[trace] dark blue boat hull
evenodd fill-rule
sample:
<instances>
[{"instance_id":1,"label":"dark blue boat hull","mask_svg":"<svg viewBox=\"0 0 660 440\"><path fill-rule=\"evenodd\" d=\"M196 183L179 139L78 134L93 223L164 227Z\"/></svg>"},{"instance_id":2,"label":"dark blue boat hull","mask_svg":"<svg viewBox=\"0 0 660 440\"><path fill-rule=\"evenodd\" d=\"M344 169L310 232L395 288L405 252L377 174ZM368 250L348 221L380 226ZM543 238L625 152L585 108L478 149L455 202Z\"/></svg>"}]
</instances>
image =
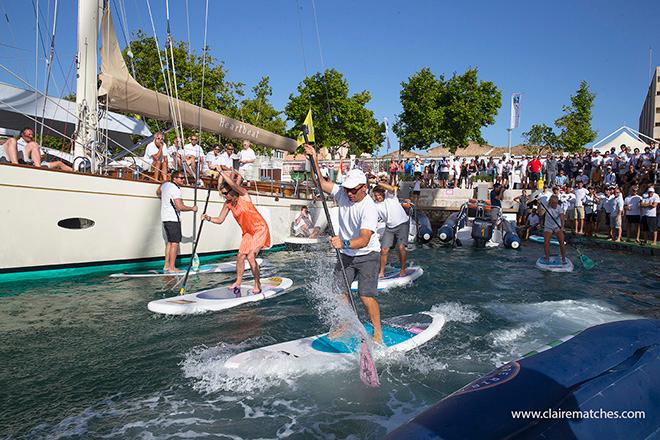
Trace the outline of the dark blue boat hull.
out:
<instances>
[{"instance_id":1,"label":"dark blue boat hull","mask_svg":"<svg viewBox=\"0 0 660 440\"><path fill-rule=\"evenodd\" d=\"M589 328L573 338L547 351L504 365L449 396L388 435L387 439L494 439L505 438L528 439L635 439L660 438L660 320L633 320L613 322ZM513 418L512 411L544 411L552 417L560 410L590 412L591 418ZM606 418L606 411L618 411L620 417L624 411L645 411L645 418Z\"/></svg>"}]
</instances>

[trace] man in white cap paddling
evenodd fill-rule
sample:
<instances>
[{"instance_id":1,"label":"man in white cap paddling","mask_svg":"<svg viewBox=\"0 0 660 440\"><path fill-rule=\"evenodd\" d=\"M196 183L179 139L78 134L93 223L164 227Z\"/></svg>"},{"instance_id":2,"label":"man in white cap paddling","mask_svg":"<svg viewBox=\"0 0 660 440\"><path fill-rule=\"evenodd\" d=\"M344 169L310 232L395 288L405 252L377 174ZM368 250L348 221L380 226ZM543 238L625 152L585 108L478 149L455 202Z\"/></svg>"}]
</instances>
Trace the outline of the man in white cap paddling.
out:
<instances>
[{"instance_id":1,"label":"man in white cap paddling","mask_svg":"<svg viewBox=\"0 0 660 440\"><path fill-rule=\"evenodd\" d=\"M373 338L376 343L383 344L379 304L376 298L378 294L378 275L380 264L380 245L378 236L376 232L378 220L377 210L374 202L367 194L368 186L366 176L362 170L357 167L348 172L341 186L322 178L320 180L321 189L325 192L333 195L339 208L338 235L330 238L330 242L333 247L339 250L349 283L357 278L358 284L358 293L374 328ZM338 260L334 270L334 285L348 296L341 271L341 266ZM307 155L311 155L314 161L313 165L320 175L317 155L313 147L306 144L304 148Z\"/></svg>"}]
</instances>

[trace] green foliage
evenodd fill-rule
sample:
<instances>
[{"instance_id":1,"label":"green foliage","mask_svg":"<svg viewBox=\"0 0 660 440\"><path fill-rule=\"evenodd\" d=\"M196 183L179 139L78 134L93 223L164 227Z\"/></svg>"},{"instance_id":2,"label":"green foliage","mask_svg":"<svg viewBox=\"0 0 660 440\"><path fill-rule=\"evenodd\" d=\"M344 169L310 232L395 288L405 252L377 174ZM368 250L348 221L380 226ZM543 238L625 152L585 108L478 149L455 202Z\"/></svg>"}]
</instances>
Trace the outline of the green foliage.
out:
<instances>
[{"instance_id":1,"label":"green foliage","mask_svg":"<svg viewBox=\"0 0 660 440\"><path fill-rule=\"evenodd\" d=\"M171 95L179 99L248 123L278 134L284 134L285 122L280 116L282 112L275 109L269 101L272 91L268 77L262 78L256 86L251 89L251 96L246 96L243 83L228 81L224 63L211 56L208 49L199 56L194 50L188 51L187 43L174 41L172 50L174 61L173 65L169 44L166 49L158 50L153 38L138 29L130 45L133 56L132 65L125 49L124 56L127 63L135 73L135 79L147 88L166 94L169 89ZM207 150L212 144L229 142L239 145L239 140L220 137L211 133L199 133L193 128L187 128L183 130L186 144L192 134L198 134L201 143ZM165 123L148 118L143 118L153 133L172 125L172 120ZM165 136L168 144L172 142L176 133L172 131ZM159 57L162 61L166 74L164 79L161 71ZM257 152L264 152L265 148L256 146ZM202 75L204 71L203 99L202 101ZM169 83L166 88L167 71L170 76ZM176 72L176 89L174 89L174 72Z\"/></svg>"},{"instance_id":2,"label":"green foliage","mask_svg":"<svg viewBox=\"0 0 660 440\"><path fill-rule=\"evenodd\" d=\"M467 147L470 141L486 143L481 134L481 127L493 124L501 103L501 93L494 83L487 81L479 81L477 69L469 69L462 75L455 74L447 81L442 75L437 79L428 68L424 68L410 77L407 82L403 82L400 97L403 109L393 129L399 138L401 149L407 150L416 149L429 149L433 143L445 144L453 153L459 148Z\"/></svg>"},{"instance_id":3,"label":"green foliage","mask_svg":"<svg viewBox=\"0 0 660 440\"><path fill-rule=\"evenodd\" d=\"M269 100L272 95L272 88L269 83L269 77L265 75L256 86L252 88L253 98L246 98L241 101L239 107L240 120L280 135L285 135L285 122L280 116L282 112L275 109L272 105ZM269 153L273 150L258 146L254 149L259 153Z\"/></svg>"},{"instance_id":4,"label":"green foliage","mask_svg":"<svg viewBox=\"0 0 660 440\"><path fill-rule=\"evenodd\" d=\"M525 140L525 145L539 147L539 151L536 153L542 153L543 149L555 150L559 150L561 147L558 136L554 132L552 128L544 124L535 124L531 126L530 130L522 134Z\"/></svg>"},{"instance_id":5,"label":"green foliage","mask_svg":"<svg viewBox=\"0 0 660 440\"><path fill-rule=\"evenodd\" d=\"M578 152L582 150L586 144L595 140L597 133L593 130L591 125L592 119L592 109L595 98L595 94L590 91L587 81L581 81L578 89L575 95L571 96L571 105L563 107L564 115L554 122L561 131L558 137L564 149L569 152Z\"/></svg>"},{"instance_id":6,"label":"green foliage","mask_svg":"<svg viewBox=\"0 0 660 440\"><path fill-rule=\"evenodd\" d=\"M297 87L298 95L291 94L284 111L288 120L293 122L292 128L288 131L288 135L295 138L298 134L308 111L311 107L314 121L315 139L317 146L327 148L334 154L339 146L345 146L349 148L349 153L358 155L364 152L371 153L384 141L384 125L380 123L374 118L373 112L364 106L372 99L368 91L363 91L350 96L348 83L340 72L334 69L329 69L322 73L317 73L310 77L305 78Z\"/></svg>"}]
</instances>

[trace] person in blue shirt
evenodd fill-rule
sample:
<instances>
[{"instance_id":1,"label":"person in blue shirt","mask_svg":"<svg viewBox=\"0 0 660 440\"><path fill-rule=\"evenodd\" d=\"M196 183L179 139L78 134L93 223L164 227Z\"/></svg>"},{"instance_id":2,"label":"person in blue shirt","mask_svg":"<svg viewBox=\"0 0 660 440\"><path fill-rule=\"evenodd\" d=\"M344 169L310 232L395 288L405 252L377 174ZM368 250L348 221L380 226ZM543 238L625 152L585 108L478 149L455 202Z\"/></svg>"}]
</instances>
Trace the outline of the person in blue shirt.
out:
<instances>
[{"instance_id":1,"label":"person in blue shirt","mask_svg":"<svg viewBox=\"0 0 660 440\"><path fill-rule=\"evenodd\" d=\"M413 173L413 165L410 160L411 159L406 159L404 166L404 171L406 175L412 175Z\"/></svg>"},{"instance_id":2,"label":"person in blue shirt","mask_svg":"<svg viewBox=\"0 0 660 440\"><path fill-rule=\"evenodd\" d=\"M563 169L559 171L559 176L558 174L555 178L555 185L562 187L565 185L568 179L568 178L565 174L564 170Z\"/></svg>"}]
</instances>

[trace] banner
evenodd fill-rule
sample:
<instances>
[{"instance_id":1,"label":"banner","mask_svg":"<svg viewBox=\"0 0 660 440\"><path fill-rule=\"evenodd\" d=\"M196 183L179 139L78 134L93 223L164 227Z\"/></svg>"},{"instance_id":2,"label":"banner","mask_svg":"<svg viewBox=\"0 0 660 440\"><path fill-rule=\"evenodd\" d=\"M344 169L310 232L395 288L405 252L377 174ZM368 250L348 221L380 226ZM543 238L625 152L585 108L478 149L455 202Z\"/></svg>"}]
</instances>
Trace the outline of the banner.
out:
<instances>
[{"instance_id":1,"label":"banner","mask_svg":"<svg viewBox=\"0 0 660 440\"><path fill-rule=\"evenodd\" d=\"M517 128L519 126L520 114L520 107L521 93L513 93L511 97L511 116L509 129Z\"/></svg>"}]
</instances>

